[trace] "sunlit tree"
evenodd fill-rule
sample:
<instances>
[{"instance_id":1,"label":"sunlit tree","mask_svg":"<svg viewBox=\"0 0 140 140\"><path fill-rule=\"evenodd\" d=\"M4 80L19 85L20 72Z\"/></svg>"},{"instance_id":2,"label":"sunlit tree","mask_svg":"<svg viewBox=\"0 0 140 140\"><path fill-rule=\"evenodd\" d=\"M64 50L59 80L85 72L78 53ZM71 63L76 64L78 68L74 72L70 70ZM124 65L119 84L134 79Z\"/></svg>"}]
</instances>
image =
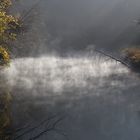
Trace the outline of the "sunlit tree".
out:
<instances>
[{"instance_id":1,"label":"sunlit tree","mask_svg":"<svg viewBox=\"0 0 140 140\"><path fill-rule=\"evenodd\" d=\"M9 59L10 58L7 49L9 47L8 45L6 49L4 44L8 44L8 42L13 41L17 38L17 34L19 33L20 26L21 28L20 20L7 12L8 9L12 4L11 0L0 0L0 65L5 64L10 61L6 59Z\"/></svg>"},{"instance_id":2,"label":"sunlit tree","mask_svg":"<svg viewBox=\"0 0 140 140\"><path fill-rule=\"evenodd\" d=\"M140 70L140 48L134 47L130 48L127 48L123 50L123 59L134 69L138 71Z\"/></svg>"},{"instance_id":3,"label":"sunlit tree","mask_svg":"<svg viewBox=\"0 0 140 140\"><path fill-rule=\"evenodd\" d=\"M9 42L16 40L18 32L19 32L20 24L19 19L10 14L9 15L8 9L12 4L11 0L0 0L0 69L3 68L8 65L10 61L10 57L8 49L9 45L8 46ZM0 140L11 140L11 136L8 134L8 130L9 130L11 126L11 122L10 109L11 96L8 90L8 86L7 88L5 84L5 86L0 86ZM3 79L0 79L0 85L3 85Z\"/></svg>"},{"instance_id":4,"label":"sunlit tree","mask_svg":"<svg viewBox=\"0 0 140 140\"><path fill-rule=\"evenodd\" d=\"M12 4L11 0L0 0L0 11L7 11L8 7L12 5Z\"/></svg>"}]
</instances>

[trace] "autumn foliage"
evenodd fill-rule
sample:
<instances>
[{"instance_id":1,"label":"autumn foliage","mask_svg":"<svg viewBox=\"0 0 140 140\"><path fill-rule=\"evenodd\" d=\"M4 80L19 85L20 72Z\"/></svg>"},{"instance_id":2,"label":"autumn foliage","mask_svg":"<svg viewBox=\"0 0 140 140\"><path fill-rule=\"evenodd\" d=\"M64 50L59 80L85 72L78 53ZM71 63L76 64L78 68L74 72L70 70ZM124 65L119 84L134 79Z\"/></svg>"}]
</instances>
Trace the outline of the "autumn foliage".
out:
<instances>
[{"instance_id":1,"label":"autumn foliage","mask_svg":"<svg viewBox=\"0 0 140 140\"><path fill-rule=\"evenodd\" d=\"M10 14L8 11L9 6L13 5L12 4L11 0L0 0L0 69L3 68L8 65L10 61L10 57L8 49L10 45L8 44L12 43L10 42L16 40L20 26L20 24L19 19ZM11 100L11 96L9 92L8 87L7 88L5 84L3 87L3 79L0 79L0 140L11 140L11 136L8 134L7 135L7 130L9 130L11 126L10 104Z\"/></svg>"},{"instance_id":2,"label":"autumn foliage","mask_svg":"<svg viewBox=\"0 0 140 140\"><path fill-rule=\"evenodd\" d=\"M12 5L12 4L11 0L0 0L0 11L5 11L9 8L8 7Z\"/></svg>"},{"instance_id":3,"label":"autumn foliage","mask_svg":"<svg viewBox=\"0 0 140 140\"><path fill-rule=\"evenodd\" d=\"M123 60L127 63L128 63L129 66L134 70L138 72L140 71L140 48L136 47L131 47L133 48L127 48L123 50Z\"/></svg>"},{"instance_id":4,"label":"autumn foliage","mask_svg":"<svg viewBox=\"0 0 140 140\"><path fill-rule=\"evenodd\" d=\"M10 42L10 41L14 41L17 37L18 32L20 27L20 23L19 19L10 14L9 14L8 10L9 6L13 5L12 4L11 0L0 0L0 65L4 64L8 64L6 63L10 61L7 59L11 58L9 56L9 51L8 53L7 49L9 46L6 45ZM7 46L7 48L5 48L5 46Z\"/></svg>"}]
</instances>

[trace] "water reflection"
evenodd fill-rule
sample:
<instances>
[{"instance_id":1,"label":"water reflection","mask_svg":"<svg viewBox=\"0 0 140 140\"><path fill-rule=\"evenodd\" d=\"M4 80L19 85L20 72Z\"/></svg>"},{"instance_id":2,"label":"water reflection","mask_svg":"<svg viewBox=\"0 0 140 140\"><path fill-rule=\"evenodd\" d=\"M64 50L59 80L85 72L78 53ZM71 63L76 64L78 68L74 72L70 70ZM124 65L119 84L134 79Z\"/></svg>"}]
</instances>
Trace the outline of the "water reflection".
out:
<instances>
[{"instance_id":1,"label":"water reflection","mask_svg":"<svg viewBox=\"0 0 140 140\"><path fill-rule=\"evenodd\" d=\"M29 58L15 59L9 68L2 71L3 76L5 76L7 83L12 90L12 94L14 95L13 110L13 118L15 126L23 126L32 122L34 125L45 118L54 114L64 114L68 117L62 121L58 127L66 132L69 139L77 140L86 140L84 139L93 140L93 139L100 140L106 140L110 139L115 140L125 140L123 139L132 140L138 140L140 137L139 132L140 126L139 109L139 78L119 63L110 60L108 61L103 57L98 57L98 55L94 55L94 57L82 56L84 57L73 57L63 58L51 56L52 57ZM41 136L39 139L43 140L47 139L66 139L64 136L52 132ZM26 137L21 137L20 140L28 139L44 128L41 128Z\"/></svg>"}]
</instances>

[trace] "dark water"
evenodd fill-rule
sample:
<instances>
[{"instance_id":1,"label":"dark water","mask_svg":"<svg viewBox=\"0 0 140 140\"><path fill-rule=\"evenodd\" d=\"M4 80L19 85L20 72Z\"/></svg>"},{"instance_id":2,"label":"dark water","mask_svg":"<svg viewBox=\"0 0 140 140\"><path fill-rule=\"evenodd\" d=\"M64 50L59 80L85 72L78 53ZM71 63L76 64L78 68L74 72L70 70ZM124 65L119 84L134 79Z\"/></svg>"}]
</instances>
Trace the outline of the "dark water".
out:
<instances>
[{"instance_id":1,"label":"dark water","mask_svg":"<svg viewBox=\"0 0 140 140\"><path fill-rule=\"evenodd\" d=\"M139 102L139 76L131 72L126 68L120 64L110 60L106 61L106 58L100 57L95 53L93 57L84 56L82 57L74 57L64 58L52 56L36 58L25 58L13 60L10 67L4 70L3 73L14 97L13 108L13 118L16 126L23 126L31 123L33 125L38 123L46 117L59 113L58 116L64 114L66 117L56 126L64 131L67 135L69 139L90 139L97 139L95 140L108 139L117 140L132 139L137 140L140 138L139 131L140 127ZM66 139L63 135L52 132L40 137L41 140L50 139ZM27 139L35 135L45 127L41 127L34 132L19 139Z\"/></svg>"},{"instance_id":2,"label":"dark water","mask_svg":"<svg viewBox=\"0 0 140 140\"><path fill-rule=\"evenodd\" d=\"M130 46L133 44L139 44L139 28L136 24L136 20L139 18L140 8L140 4L139 0L86 0L88 1L80 0L52 0L44 1L46 0L40 2L39 7L34 10L38 13L33 12L36 20L32 24L30 31L26 33L27 37L22 40L21 47L15 51L19 56L19 58L13 59L10 67L2 71L2 73L6 80L6 82L14 97L13 104L13 120L15 127L23 126L28 124L35 125L45 118L57 114L61 116L62 114L66 116L56 127L60 129L67 134L67 137L59 133L53 132L46 133L37 139L44 140L49 139L53 140L58 139L62 140L67 138L71 140L140 140L139 130L140 132L140 103L139 99L140 83L139 75L132 72L119 63L97 54L93 52L93 48L97 48L108 51L112 53L118 53L119 49ZM40 128L18 139L22 140L27 140L36 135L45 129L44 124ZM29 6L26 1L21 3L21 12ZM34 1L30 1L29 4L32 5ZM25 57L20 59L20 55ZM20 131L17 135L20 135Z\"/></svg>"}]
</instances>

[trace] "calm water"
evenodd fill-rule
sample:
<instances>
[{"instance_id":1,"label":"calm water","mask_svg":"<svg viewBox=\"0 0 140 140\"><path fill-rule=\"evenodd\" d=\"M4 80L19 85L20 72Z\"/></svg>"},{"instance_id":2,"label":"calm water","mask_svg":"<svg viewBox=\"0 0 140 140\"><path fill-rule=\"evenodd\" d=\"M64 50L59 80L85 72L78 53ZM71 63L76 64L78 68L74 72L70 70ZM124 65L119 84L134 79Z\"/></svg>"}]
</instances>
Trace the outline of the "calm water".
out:
<instances>
[{"instance_id":1,"label":"calm water","mask_svg":"<svg viewBox=\"0 0 140 140\"><path fill-rule=\"evenodd\" d=\"M139 90L140 92L139 83L139 77L120 64L103 57L99 57L96 53L94 56L72 57L63 58L51 56L45 57L45 56L38 58L22 58L13 60L10 67L6 69L2 72L5 77L8 84L14 97L13 106L13 117L15 126L33 125L38 123L46 117L56 114L65 114L65 118L56 126L64 131L67 135L69 139L76 140L86 140L84 139L93 140L93 139L100 140L126 140L139 140L140 136L139 132L140 130L140 104L139 97L140 99ZM66 139L65 137L54 132L50 132L40 137L39 140L54 139ZM43 130L43 126L26 136L19 139L23 140L28 139Z\"/></svg>"},{"instance_id":2,"label":"calm water","mask_svg":"<svg viewBox=\"0 0 140 140\"><path fill-rule=\"evenodd\" d=\"M140 0L69 0L42 0L38 5L27 17L25 22L29 27L27 32L18 39L15 49L11 52L19 58L13 59L9 67L1 71L1 76L5 79L5 83L13 95L12 114L13 123L15 128L25 127L22 131L17 133L15 137L20 135L26 130L35 126L47 117L51 117L57 114L56 119L65 114L65 118L57 124L57 128L61 129L61 132L66 133L67 137L62 134L51 131L38 138L40 140L61 140L65 139L74 140L140 140L140 78L138 74L132 72L119 63L97 54L93 52L94 48L108 51L113 55L118 55L121 49L135 45L139 45L139 28L137 21L140 17ZM26 0L22 1L18 1L12 11L16 13L18 11L23 15L36 2L33 0ZM17 139L22 140L27 140L32 138L47 128L44 124L37 129ZM92 51L89 55L86 52Z\"/></svg>"}]
</instances>

